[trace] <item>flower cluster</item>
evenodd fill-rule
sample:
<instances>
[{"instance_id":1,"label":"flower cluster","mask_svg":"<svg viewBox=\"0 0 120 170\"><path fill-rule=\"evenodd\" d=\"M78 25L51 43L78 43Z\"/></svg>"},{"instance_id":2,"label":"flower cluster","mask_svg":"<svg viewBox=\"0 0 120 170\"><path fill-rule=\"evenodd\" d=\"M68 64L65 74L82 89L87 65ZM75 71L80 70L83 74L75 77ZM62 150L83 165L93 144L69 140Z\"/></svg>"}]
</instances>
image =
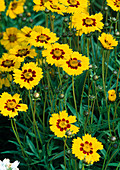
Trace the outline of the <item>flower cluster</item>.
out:
<instances>
[{"instance_id":1,"label":"flower cluster","mask_svg":"<svg viewBox=\"0 0 120 170\"><path fill-rule=\"evenodd\" d=\"M0 169L3 170L19 170L19 168L17 168L20 162L16 161L12 163L10 163L10 160L5 158L2 162L0 159Z\"/></svg>"}]
</instances>

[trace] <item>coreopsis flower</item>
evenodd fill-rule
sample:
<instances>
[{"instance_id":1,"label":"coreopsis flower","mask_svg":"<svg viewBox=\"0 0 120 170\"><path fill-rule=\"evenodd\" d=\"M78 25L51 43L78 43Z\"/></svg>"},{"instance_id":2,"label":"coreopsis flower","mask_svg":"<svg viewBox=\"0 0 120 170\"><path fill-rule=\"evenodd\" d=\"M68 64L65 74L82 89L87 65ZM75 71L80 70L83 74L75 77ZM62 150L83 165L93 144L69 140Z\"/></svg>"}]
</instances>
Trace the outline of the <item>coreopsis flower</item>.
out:
<instances>
[{"instance_id":1,"label":"coreopsis flower","mask_svg":"<svg viewBox=\"0 0 120 170\"><path fill-rule=\"evenodd\" d=\"M88 0L83 0L85 1L81 0L60 0L61 4L62 3L67 7L66 12L69 13L76 13L77 11L80 12L78 11L82 12L85 12L88 6Z\"/></svg>"},{"instance_id":2,"label":"coreopsis flower","mask_svg":"<svg viewBox=\"0 0 120 170\"><path fill-rule=\"evenodd\" d=\"M16 69L14 69L14 82L18 84L20 84L21 89L23 87L24 87L28 89L28 90L31 89L38 84L41 79L42 79L43 75L42 75L43 73L41 68L37 67L37 65L35 63L31 62L30 63L24 64L22 68L22 70Z\"/></svg>"},{"instance_id":3,"label":"coreopsis flower","mask_svg":"<svg viewBox=\"0 0 120 170\"><path fill-rule=\"evenodd\" d=\"M82 54L80 54L77 52L73 52L70 56L70 58L64 61L63 62L62 66L61 66L66 73L70 75L78 75L82 73L83 73L84 70L88 70L89 68L89 58L85 56L82 56Z\"/></svg>"},{"instance_id":4,"label":"coreopsis flower","mask_svg":"<svg viewBox=\"0 0 120 170\"><path fill-rule=\"evenodd\" d=\"M20 45L18 45L11 49L10 49L8 53L9 53L9 56L14 56L20 60L21 62L25 60L23 59L27 57L34 58L37 54L35 51L35 49L31 49L31 46L26 44L27 43L23 43Z\"/></svg>"},{"instance_id":5,"label":"coreopsis flower","mask_svg":"<svg viewBox=\"0 0 120 170\"><path fill-rule=\"evenodd\" d=\"M120 0L107 0L107 5L111 7L114 11L120 11Z\"/></svg>"},{"instance_id":6,"label":"coreopsis flower","mask_svg":"<svg viewBox=\"0 0 120 170\"><path fill-rule=\"evenodd\" d=\"M30 32L31 34L32 30L30 27L25 26L20 30L22 31L17 34L18 38L19 43L20 42L24 42L28 43L29 38L31 37Z\"/></svg>"},{"instance_id":7,"label":"coreopsis flower","mask_svg":"<svg viewBox=\"0 0 120 170\"><path fill-rule=\"evenodd\" d=\"M52 0L34 0L32 1L36 4L33 6L33 10L37 12L40 11L45 10L46 6L45 8L45 3L49 1L52 2Z\"/></svg>"},{"instance_id":8,"label":"coreopsis flower","mask_svg":"<svg viewBox=\"0 0 120 170\"><path fill-rule=\"evenodd\" d=\"M63 136L67 137L66 133L69 131L70 132L73 134L76 134L79 130L79 128L71 123L75 123L76 121L76 117L74 116L68 116L68 113L64 110L65 111L60 111L58 115L58 113L54 113L53 112L52 117L51 116L49 122L51 126L50 127L51 131L53 131L56 136L59 137L65 137Z\"/></svg>"},{"instance_id":9,"label":"coreopsis flower","mask_svg":"<svg viewBox=\"0 0 120 170\"><path fill-rule=\"evenodd\" d=\"M116 93L114 89L110 90L108 92L108 100L113 102L114 101L116 100Z\"/></svg>"},{"instance_id":10,"label":"coreopsis flower","mask_svg":"<svg viewBox=\"0 0 120 170\"><path fill-rule=\"evenodd\" d=\"M4 72L0 72L0 88L1 90L3 85L6 87L10 87L10 84L12 80L12 75L10 74L8 74Z\"/></svg>"},{"instance_id":11,"label":"coreopsis flower","mask_svg":"<svg viewBox=\"0 0 120 170\"><path fill-rule=\"evenodd\" d=\"M5 10L6 6L5 5L5 1L4 0L0 0L0 6L1 4L0 8L0 12L6 11Z\"/></svg>"},{"instance_id":12,"label":"coreopsis flower","mask_svg":"<svg viewBox=\"0 0 120 170\"><path fill-rule=\"evenodd\" d=\"M19 168L17 168L20 162L16 161L12 163L10 163L10 160L5 158L2 162L0 159L0 169L3 170L19 170Z\"/></svg>"},{"instance_id":13,"label":"coreopsis flower","mask_svg":"<svg viewBox=\"0 0 120 170\"><path fill-rule=\"evenodd\" d=\"M2 57L1 59L0 57L0 71L4 72L2 71L8 72L12 71L16 68L19 68L21 64L21 61L14 56L9 56L9 54L5 53L4 53Z\"/></svg>"},{"instance_id":14,"label":"coreopsis flower","mask_svg":"<svg viewBox=\"0 0 120 170\"><path fill-rule=\"evenodd\" d=\"M56 42L59 38L57 38L55 33L51 32L50 31L48 28L45 28L41 26L36 26L32 29L34 30L30 33L31 35L31 36L29 40L29 42L30 44L36 46L34 47L45 46L43 45L48 44Z\"/></svg>"},{"instance_id":15,"label":"coreopsis flower","mask_svg":"<svg viewBox=\"0 0 120 170\"><path fill-rule=\"evenodd\" d=\"M102 45L105 49L114 49L114 47L118 45L118 40L117 42L111 34L102 33L101 36L98 37L98 41L99 39Z\"/></svg>"},{"instance_id":16,"label":"coreopsis flower","mask_svg":"<svg viewBox=\"0 0 120 170\"><path fill-rule=\"evenodd\" d=\"M18 41L18 37L17 33L20 32L17 28L13 27L9 27L11 28L7 28L6 30L7 31L3 33L3 37L0 42L1 42L1 43L8 51L11 47L12 48L20 43Z\"/></svg>"},{"instance_id":17,"label":"coreopsis flower","mask_svg":"<svg viewBox=\"0 0 120 170\"><path fill-rule=\"evenodd\" d=\"M64 15L62 14L66 12L66 8L65 5L61 4L57 1L56 0L52 0L52 2L49 1L45 3L45 7L49 10L53 12L55 12L59 14Z\"/></svg>"},{"instance_id":18,"label":"coreopsis flower","mask_svg":"<svg viewBox=\"0 0 120 170\"><path fill-rule=\"evenodd\" d=\"M45 50L42 51L43 58L44 57L46 57L46 61L49 62L47 63L53 65L54 64L59 67L60 66L62 65L64 59L65 60L70 59L70 55L72 54L72 51L67 44L63 44L55 43L56 44L47 45Z\"/></svg>"},{"instance_id":19,"label":"coreopsis flower","mask_svg":"<svg viewBox=\"0 0 120 170\"><path fill-rule=\"evenodd\" d=\"M9 5L8 9L6 13L6 16L8 16L13 19L15 19L16 18L18 14L20 14L24 12L23 5L24 5L24 1L22 0L17 0L19 1L13 0L15 1L11 1Z\"/></svg>"},{"instance_id":20,"label":"coreopsis flower","mask_svg":"<svg viewBox=\"0 0 120 170\"><path fill-rule=\"evenodd\" d=\"M101 31L101 29L102 29L104 25L101 21L103 18L103 17L102 13L100 13L93 15L90 16L89 14L77 12L73 15L72 20L72 25L78 30L82 30L83 33L88 34L88 33L96 31L96 30Z\"/></svg>"},{"instance_id":21,"label":"coreopsis flower","mask_svg":"<svg viewBox=\"0 0 120 170\"><path fill-rule=\"evenodd\" d=\"M72 154L75 154L76 157L81 160L85 160L88 164L93 164L93 162L95 162L99 161L100 156L97 152L97 150L102 150L103 148L103 147L102 143L98 141L95 137L91 137L91 135L87 134L84 135L86 136L82 136L82 140L80 137L77 137L77 139L73 139L72 150Z\"/></svg>"},{"instance_id":22,"label":"coreopsis flower","mask_svg":"<svg viewBox=\"0 0 120 170\"><path fill-rule=\"evenodd\" d=\"M17 93L12 96L8 93L7 92L3 92L5 93L2 93L0 100L0 111L1 111L0 113L4 116L9 116L9 118L14 118L17 114L18 116L18 111L24 111L25 111L25 113L28 108L26 104L20 104L19 101L21 100L20 95L21 94L17 94Z\"/></svg>"}]
</instances>

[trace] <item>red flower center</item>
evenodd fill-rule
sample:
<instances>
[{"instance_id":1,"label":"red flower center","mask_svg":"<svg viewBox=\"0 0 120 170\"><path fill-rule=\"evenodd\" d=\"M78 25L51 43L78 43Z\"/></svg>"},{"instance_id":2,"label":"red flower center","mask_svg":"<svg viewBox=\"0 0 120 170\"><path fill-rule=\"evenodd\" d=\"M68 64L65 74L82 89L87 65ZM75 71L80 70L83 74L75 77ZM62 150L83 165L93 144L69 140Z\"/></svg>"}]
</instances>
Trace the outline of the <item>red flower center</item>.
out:
<instances>
[{"instance_id":1,"label":"red flower center","mask_svg":"<svg viewBox=\"0 0 120 170\"><path fill-rule=\"evenodd\" d=\"M84 26L85 25L87 27L96 26L96 19L86 17L86 19L82 19L83 23L82 25Z\"/></svg>"},{"instance_id":2,"label":"red flower center","mask_svg":"<svg viewBox=\"0 0 120 170\"><path fill-rule=\"evenodd\" d=\"M68 6L72 7L76 7L77 9L80 4L77 0L69 0L67 1L70 5Z\"/></svg>"},{"instance_id":3,"label":"red flower center","mask_svg":"<svg viewBox=\"0 0 120 170\"><path fill-rule=\"evenodd\" d=\"M19 49L17 55L16 53L16 57L20 57L25 56L31 52L27 50L29 49L25 48L27 49Z\"/></svg>"},{"instance_id":4,"label":"red flower center","mask_svg":"<svg viewBox=\"0 0 120 170\"><path fill-rule=\"evenodd\" d=\"M33 31L30 31L26 34L24 35L27 37L31 37L30 33Z\"/></svg>"},{"instance_id":5,"label":"red flower center","mask_svg":"<svg viewBox=\"0 0 120 170\"><path fill-rule=\"evenodd\" d=\"M52 58L58 60L61 58L63 59L64 57L65 52L61 49L57 48L53 49L51 49L53 50L49 53L53 55Z\"/></svg>"},{"instance_id":6,"label":"red flower center","mask_svg":"<svg viewBox=\"0 0 120 170\"><path fill-rule=\"evenodd\" d=\"M11 67L15 65L15 61L14 63L13 60L9 60L7 58L4 62L3 60L1 66L10 68Z\"/></svg>"},{"instance_id":7,"label":"red flower center","mask_svg":"<svg viewBox=\"0 0 120 170\"><path fill-rule=\"evenodd\" d=\"M16 108L17 110L19 106L20 107L22 107L18 104L17 104L15 99L10 100L12 99L8 99L6 103L5 104L4 108L5 108L9 111L10 111L14 112Z\"/></svg>"},{"instance_id":8,"label":"red flower center","mask_svg":"<svg viewBox=\"0 0 120 170\"><path fill-rule=\"evenodd\" d=\"M110 41L109 43L106 39L104 40L107 45L110 46L111 45Z\"/></svg>"},{"instance_id":9,"label":"red flower center","mask_svg":"<svg viewBox=\"0 0 120 170\"><path fill-rule=\"evenodd\" d=\"M81 148L80 146L80 151L83 151L83 153L88 155L93 153L92 143L90 141L90 143L87 141L84 142L86 143L82 143L80 144Z\"/></svg>"},{"instance_id":10,"label":"red flower center","mask_svg":"<svg viewBox=\"0 0 120 170\"><path fill-rule=\"evenodd\" d=\"M61 119L58 119L56 125L58 129L59 127L60 131L61 131L65 130L66 132L67 128L70 128L72 126L69 124L69 120L65 120L64 117L61 121Z\"/></svg>"},{"instance_id":11,"label":"red flower center","mask_svg":"<svg viewBox=\"0 0 120 170\"><path fill-rule=\"evenodd\" d=\"M25 69L22 73L21 75L21 79L23 79L25 83L27 81L28 84L29 82L34 80L34 77L36 77L36 71L33 70L32 72L32 69L27 69L29 70Z\"/></svg>"},{"instance_id":12,"label":"red flower center","mask_svg":"<svg viewBox=\"0 0 120 170\"><path fill-rule=\"evenodd\" d=\"M16 35L15 34L11 34L7 37L9 37L10 44L12 41L12 43L16 41L17 39Z\"/></svg>"},{"instance_id":13,"label":"red flower center","mask_svg":"<svg viewBox=\"0 0 120 170\"><path fill-rule=\"evenodd\" d=\"M114 4L116 7L120 7L120 0L116 0L114 3Z\"/></svg>"},{"instance_id":14,"label":"red flower center","mask_svg":"<svg viewBox=\"0 0 120 170\"><path fill-rule=\"evenodd\" d=\"M11 7L12 5L11 10L15 10L17 7L17 3L15 2L14 1L11 5Z\"/></svg>"},{"instance_id":15,"label":"red flower center","mask_svg":"<svg viewBox=\"0 0 120 170\"><path fill-rule=\"evenodd\" d=\"M50 39L50 37L45 34L40 34L42 35L37 36L35 40L37 41L35 42L39 42L44 43L42 42L48 43L48 42Z\"/></svg>"},{"instance_id":16,"label":"red flower center","mask_svg":"<svg viewBox=\"0 0 120 170\"><path fill-rule=\"evenodd\" d=\"M79 60L76 59L78 58L72 58L74 59L71 58L70 60L66 62L68 64L68 68L69 67L72 69L78 69L76 68L81 67L81 61Z\"/></svg>"}]
</instances>

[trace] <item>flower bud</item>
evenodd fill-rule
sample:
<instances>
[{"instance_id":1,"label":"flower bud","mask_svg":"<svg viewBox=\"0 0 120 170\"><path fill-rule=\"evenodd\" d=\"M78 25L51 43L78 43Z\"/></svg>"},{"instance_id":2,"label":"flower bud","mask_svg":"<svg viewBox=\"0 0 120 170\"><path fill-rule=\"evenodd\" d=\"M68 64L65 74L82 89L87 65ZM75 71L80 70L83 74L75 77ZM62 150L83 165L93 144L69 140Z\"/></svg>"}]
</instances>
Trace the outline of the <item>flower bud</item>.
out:
<instances>
[{"instance_id":1,"label":"flower bud","mask_svg":"<svg viewBox=\"0 0 120 170\"><path fill-rule=\"evenodd\" d=\"M119 36L120 34L119 30L118 32L117 30L115 33L116 36Z\"/></svg>"},{"instance_id":2,"label":"flower bud","mask_svg":"<svg viewBox=\"0 0 120 170\"><path fill-rule=\"evenodd\" d=\"M23 16L22 21L26 21L26 17L24 17Z\"/></svg>"},{"instance_id":3,"label":"flower bud","mask_svg":"<svg viewBox=\"0 0 120 170\"><path fill-rule=\"evenodd\" d=\"M49 13L51 11L46 8L45 11L45 13Z\"/></svg>"},{"instance_id":4,"label":"flower bud","mask_svg":"<svg viewBox=\"0 0 120 170\"><path fill-rule=\"evenodd\" d=\"M68 75L66 74L62 77L64 77L64 79L68 79Z\"/></svg>"},{"instance_id":5,"label":"flower bud","mask_svg":"<svg viewBox=\"0 0 120 170\"><path fill-rule=\"evenodd\" d=\"M94 79L95 81L99 79L100 78L96 75L94 75L93 77L93 81Z\"/></svg>"},{"instance_id":6,"label":"flower bud","mask_svg":"<svg viewBox=\"0 0 120 170\"><path fill-rule=\"evenodd\" d=\"M27 12L26 15L27 17L31 17L31 13L29 12Z\"/></svg>"},{"instance_id":7,"label":"flower bud","mask_svg":"<svg viewBox=\"0 0 120 170\"><path fill-rule=\"evenodd\" d=\"M109 26L109 23L107 23L103 24L107 27Z\"/></svg>"},{"instance_id":8,"label":"flower bud","mask_svg":"<svg viewBox=\"0 0 120 170\"><path fill-rule=\"evenodd\" d=\"M89 66L89 69L92 69L93 67L93 65L91 63Z\"/></svg>"},{"instance_id":9,"label":"flower bud","mask_svg":"<svg viewBox=\"0 0 120 170\"><path fill-rule=\"evenodd\" d=\"M68 18L64 18L63 22L64 20L64 22L68 22Z\"/></svg>"},{"instance_id":10,"label":"flower bud","mask_svg":"<svg viewBox=\"0 0 120 170\"><path fill-rule=\"evenodd\" d=\"M106 12L108 9L107 5L104 9Z\"/></svg>"},{"instance_id":11,"label":"flower bud","mask_svg":"<svg viewBox=\"0 0 120 170\"><path fill-rule=\"evenodd\" d=\"M67 35L65 31L62 35L63 37L67 37Z\"/></svg>"},{"instance_id":12,"label":"flower bud","mask_svg":"<svg viewBox=\"0 0 120 170\"><path fill-rule=\"evenodd\" d=\"M33 23L33 19L30 18L29 21L29 23Z\"/></svg>"},{"instance_id":13,"label":"flower bud","mask_svg":"<svg viewBox=\"0 0 120 170\"><path fill-rule=\"evenodd\" d=\"M65 98L64 97L64 94L60 94L59 97L61 99Z\"/></svg>"},{"instance_id":14,"label":"flower bud","mask_svg":"<svg viewBox=\"0 0 120 170\"><path fill-rule=\"evenodd\" d=\"M40 96L40 94L36 92L33 94L33 95L35 99L38 99Z\"/></svg>"},{"instance_id":15,"label":"flower bud","mask_svg":"<svg viewBox=\"0 0 120 170\"><path fill-rule=\"evenodd\" d=\"M116 150L118 148L118 144L116 143L114 143L113 146Z\"/></svg>"},{"instance_id":16,"label":"flower bud","mask_svg":"<svg viewBox=\"0 0 120 170\"><path fill-rule=\"evenodd\" d=\"M116 75L117 75L117 71L115 70L113 70L113 74Z\"/></svg>"},{"instance_id":17,"label":"flower bud","mask_svg":"<svg viewBox=\"0 0 120 170\"><path fill-rule=\"evenodd\" d=\"M85 111L83 112L84 116L88 116L89 114L89 112L87 111Z\"/></svg>"},{"instance_id":18,"label":"flower bud","mask_svg":"<svg viewBox=\"0 0 120 170\"><path fill-rule=\"evenodd\" d=\"M24 6L25 11L27 8L27 6Z\"/></svg>"},{"instance_id":19,"label":"flower bud","mask_svg":"<svg viewBox=\"0 0 120 170\"><path fill-rule=\"evenodd\" d=\"M112 21L114 21L115 23L116 19L115 17L114 17L112 17Z\"/></svg>"},{"instance_id":20,"label":"flower bud","mask_svg":"<svg viewBox=\"0 0 120 170\"><path fill-rule=\"evenodd\" d=\"M116 137L115 136L111 136L110 139L113 143L114 142L116 141Z\"/></svg>"}]
</instances>

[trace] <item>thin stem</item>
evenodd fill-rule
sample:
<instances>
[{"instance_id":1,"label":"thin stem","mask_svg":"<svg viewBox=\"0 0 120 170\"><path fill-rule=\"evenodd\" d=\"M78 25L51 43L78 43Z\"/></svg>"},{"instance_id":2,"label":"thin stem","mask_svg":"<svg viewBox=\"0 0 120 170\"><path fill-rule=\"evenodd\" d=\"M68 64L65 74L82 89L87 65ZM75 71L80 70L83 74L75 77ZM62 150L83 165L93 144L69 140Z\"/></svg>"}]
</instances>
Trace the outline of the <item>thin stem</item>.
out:
<instances>
[{"instance_id":1,"label":"thin stem","mask_svg":"<svg viewBox=\"0 0 120 170\"><path fill-rule=\"evenodd\" d=\"M43 116L43 131L45 134L45 112L46 104L47 96L47 92L45 92L45 99L44 103Z\"/></svg>"},{"instance_id":2,"label":"thin stem","mask_svg":"<svg viewBox=\"0 0 120 170\"><path fill-rule=\"evenodd\" d=\"M78 116L77 107L76 100L74 87L74 76L72 76L72 82L73 94L74 101L75 107L77 118L78 120Z\"/></svg>"},{"instance_id":3,"label":"thin stem","mask_svg":"<svg viewBox=\"0 0 120 170\"><path fill-rule=\"evenodd\" d=\"M106 104L107 109L108 107L107 102L106 91L105 86L104 73L104 52L103 50L102 63L102 73L103 85L105 98Z\"/></svg>"},{"instance_id":4,"label":"thin stem","mask_svg":"<svg viewBox=\"0 0 120 170\"><path fill-rule=\"evenodd\" d=\"M107 150L104 160L102 168L102 170L104 170L105 163L108 153L109 150L111 146L111 142Z\"/></svg>"},{"instance_id":5,"label":"thin stem","mask_svg":"<svg viewBox=\"0 0 120 170\"><path fill-rule=\"evenodd\" d=\"M65 150L66 142L67 138L65 138L64 143L64 160L65 170L66 170L66 165L65 154Z\"/></svg>"},{"instance_id":6,"label":"thin stem","mask_svg":"<svg viewBox=\"0 0 120 170\"><path fill-rule=\"evenodd\" d=\"M112 136L110 125L110 113L111 103L108 110L108 122L110 134Z\"/></svg>"}]
</instances>

